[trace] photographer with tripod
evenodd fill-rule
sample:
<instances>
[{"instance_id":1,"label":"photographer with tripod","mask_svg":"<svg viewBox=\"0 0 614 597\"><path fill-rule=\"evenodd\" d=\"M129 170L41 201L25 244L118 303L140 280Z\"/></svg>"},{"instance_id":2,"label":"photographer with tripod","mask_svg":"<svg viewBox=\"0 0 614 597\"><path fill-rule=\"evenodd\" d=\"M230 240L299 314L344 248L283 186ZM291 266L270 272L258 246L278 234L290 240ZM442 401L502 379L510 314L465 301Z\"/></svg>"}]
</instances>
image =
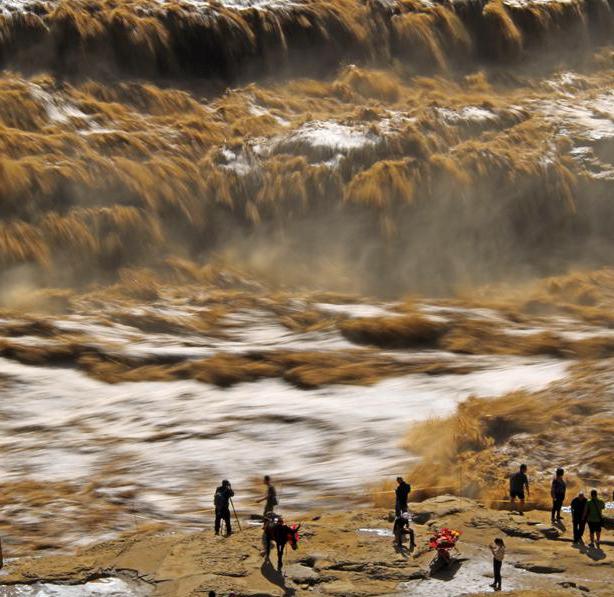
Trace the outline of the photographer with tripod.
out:
<instances>
[{"instance_id":1,"label":"photographer with tripod","mask_svg":"<svg viewBox=\"0 0 614 597\"><path fill-rule=\"evenodd\" d=\"M234 496L234 492L229 481L224 479L221 486L216 489L214 496L215 518L215 534L218 535L220 534L221 521L224 521L226 528L226 537L230 536L232 533L230 507L231 498Z\"/></svg>"}]
</instances>

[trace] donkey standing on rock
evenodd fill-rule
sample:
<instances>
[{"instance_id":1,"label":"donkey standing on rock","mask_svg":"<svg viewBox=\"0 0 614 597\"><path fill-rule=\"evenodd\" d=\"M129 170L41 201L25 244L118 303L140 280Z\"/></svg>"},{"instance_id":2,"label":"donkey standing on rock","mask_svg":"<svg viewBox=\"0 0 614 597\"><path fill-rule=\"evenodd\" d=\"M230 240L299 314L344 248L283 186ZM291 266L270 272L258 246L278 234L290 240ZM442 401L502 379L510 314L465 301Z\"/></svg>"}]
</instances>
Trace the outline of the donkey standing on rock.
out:
<instances>
[{"instance_id":1,"label":"donkey standing on rock","mask_svg":"<svg viewBox=\"0 0 614 597\"><path fill-rule=\"evenodd\" d=\"M281 517L265 518L263 539L264 541L264 550L265 562L270 560L270 555L271 545L274 540L277 548L278 562L278 571L281 572L283 565L283 555L286 544L289 543L293 550L296 550L298 546L300 524L288 526Z\"/></svg>"}]
</instances>

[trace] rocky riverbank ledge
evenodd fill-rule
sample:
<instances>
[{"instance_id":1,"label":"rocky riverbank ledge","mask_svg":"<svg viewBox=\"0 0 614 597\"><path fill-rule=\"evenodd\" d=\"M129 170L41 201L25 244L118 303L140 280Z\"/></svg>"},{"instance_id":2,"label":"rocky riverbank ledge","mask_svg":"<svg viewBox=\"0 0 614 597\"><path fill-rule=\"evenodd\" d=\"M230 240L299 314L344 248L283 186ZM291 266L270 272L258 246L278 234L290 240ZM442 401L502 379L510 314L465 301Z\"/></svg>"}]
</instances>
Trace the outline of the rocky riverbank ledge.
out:
<instances>
[{"instance_id":1,"label":"rocky riverbank ledge","mask_svg":"<svg viewBox=\"0 0 614 597\"><path fill-rule=\"evenodd\" d=\"M413 553L399 553L393 546L389 511L379 509L367 509L344 512L315 512L295 517L302 522L299 550L287 552L283 575L264 563L261 554L261 527L252 521L243 521L243 530L229 538L216 537L210 528L194 533L141 533L81 549L74 554L9 560L0 574L0 594L5 595L34 595L44 587L62 594L62 586L72 596L80 585L85 594L125 594L173 597L199 595L215 590L218 595L256 596L307 595L365 596L370 595L476 595L491 592L492 566L488 543L498 536L503 538L508 549L503 568L503 591L517 595L609 595L614 571L614 542L608 529L604 533L601 550L572 544L569 515L558 528L550 525L548 512L532 511L522 516L504 511L487 509L476 501L452 496L440 496L412 506L417 545ZM434 555L427 545L433 528L450 527L463 532L458 545L460 554L451 566L429 575L429 564ZM120 593L112 592L118 582L122 588Z\"/></svg>"}]
</instances>

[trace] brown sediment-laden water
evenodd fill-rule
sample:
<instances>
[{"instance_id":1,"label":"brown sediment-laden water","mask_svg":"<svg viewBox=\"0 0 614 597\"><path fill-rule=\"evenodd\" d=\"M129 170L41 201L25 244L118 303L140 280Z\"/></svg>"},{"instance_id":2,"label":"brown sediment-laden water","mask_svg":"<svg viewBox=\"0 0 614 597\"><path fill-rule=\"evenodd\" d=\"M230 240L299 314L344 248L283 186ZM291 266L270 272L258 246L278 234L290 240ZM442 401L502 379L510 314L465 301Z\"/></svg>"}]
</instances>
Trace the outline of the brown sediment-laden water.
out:
<instances>
[{"instance_id":1,"label":"brown sediment-laden water","mask_svg":"<svg viewBox=\"0 0 614 597\"><path fill-rule=\"evenodd\" d=\"M419 2L415 0L127 0L11 0L0 3L0 418L2 535L9 554L68 548L146 525L196 527L209 520L213 486L228 476L237 487L237 504L248 511L265 472L279 480L282 508L337 507L347 495L366 504L385 477L412 471L423 479L425 498L443 487L497 502L508 466L530 457L535 468L564 465L581 486L612 483L612 358L614 354L614 45L614 8L605 0ZM572 449L572 433L553 434L552 416L583 437Z\"/></svg>"}]
</instances>

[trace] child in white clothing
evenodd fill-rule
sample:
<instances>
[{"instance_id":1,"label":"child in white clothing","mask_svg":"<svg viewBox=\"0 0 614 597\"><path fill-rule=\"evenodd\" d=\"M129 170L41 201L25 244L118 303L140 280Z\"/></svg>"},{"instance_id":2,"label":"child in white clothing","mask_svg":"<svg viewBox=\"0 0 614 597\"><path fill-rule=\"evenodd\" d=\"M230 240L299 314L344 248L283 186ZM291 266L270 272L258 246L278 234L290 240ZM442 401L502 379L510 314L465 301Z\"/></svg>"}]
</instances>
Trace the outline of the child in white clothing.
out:
<instances>
[{"instance_id":1,"label":"child in white clothing","mask_svg":"<svg viewBox=\"0 0 614 597\"><path fill-rule=\"evenodd\" d=\"M496 538L493 543L489 546L493 555L494 582L491 586L497 591L501 591L501 571L502 565L505 555L505 546L504 541L500 538Z\"/></svg>"}]
</instances>

